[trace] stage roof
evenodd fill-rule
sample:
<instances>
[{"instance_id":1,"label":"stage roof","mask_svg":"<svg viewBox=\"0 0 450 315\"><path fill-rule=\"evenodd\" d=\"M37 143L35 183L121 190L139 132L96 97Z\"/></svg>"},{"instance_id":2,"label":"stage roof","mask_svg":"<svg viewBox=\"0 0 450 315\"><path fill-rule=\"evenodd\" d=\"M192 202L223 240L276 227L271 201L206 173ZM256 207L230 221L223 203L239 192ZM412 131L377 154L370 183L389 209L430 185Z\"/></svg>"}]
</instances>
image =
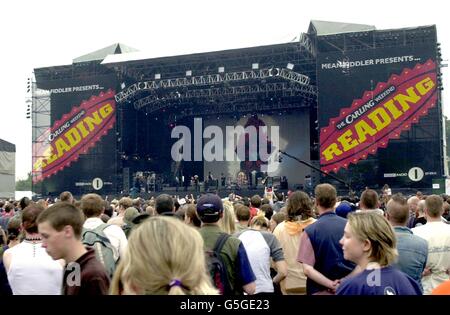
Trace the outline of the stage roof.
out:
<instances>
[{"instance_id":1,"label":"stage roof","mask_svg":"<svg viewBox=\"0 0 450 315\"><path fill-rule=\"evenodd\" d=\"M271 47L279 45L288 44L292 44L293 42L287 43L276 43L268 45L264 45L247 47L231 47L224 49L219 50L203 51L198 51L197 48L184 46L185 47L179 47L179 50L175 52L173 51L164 53L162 52L154 53L156 52L133 52L125 54L117 55L110 55L105 58L101 64L105 65L109 65L116 64L133 61L154 60L170 58L176 57L187 56L202 56L206 54L233 52L233 51L238 52L245 50L258 49L266 47Z\"/></svg>"},{"instance_id":2,"label":"stage roof","mask_svg":"<svg viewBox=\"0 0 450 315\"><path fill-rule=\"evenodd\" d=\"M315 20L311 20L309 28L307 33L313 33L319 36L323 36L335 34L349 33L354 32L374 31L376 30L375 26L371 25L360 24L346 23L326 21Z\"/></svg>"},{"instance_id":3,"label":"stage roof","mask_svg":"<svg viewBox=\"0 0 450 315\"><path fill-rule=\"evenodd\" d=\"M2 139L0 139L0 151L5 152L16 152L16 146L13 144Z\"/></svg>"},{"instance_id":4,"label":"stage roof","mask_svg":"<svg viewBox=\"0 0 450 315\"><path fill-rule=\"evenodd\" d=\"M92 61L101 60L105 59L108 55L115 55L134 52L138 52L138 50L136 49L120 43L117 43L106 47L73 59L73 63L87 62Z\"/></svg>"}]
</instances>

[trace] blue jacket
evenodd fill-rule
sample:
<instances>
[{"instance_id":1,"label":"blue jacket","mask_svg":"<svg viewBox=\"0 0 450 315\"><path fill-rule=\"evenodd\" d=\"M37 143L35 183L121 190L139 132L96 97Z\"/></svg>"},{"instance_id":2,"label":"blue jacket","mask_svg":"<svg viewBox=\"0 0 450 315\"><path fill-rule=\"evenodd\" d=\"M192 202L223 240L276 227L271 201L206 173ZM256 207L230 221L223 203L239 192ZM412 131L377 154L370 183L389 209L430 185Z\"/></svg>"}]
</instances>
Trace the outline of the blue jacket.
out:
<instances>
[{"instance_id":1,"label":"blue jacket","mask_svg":"<svg viewBox=\"0 0 450 315\"><path fill-rule=\"evenodd\" d=\"M418 282L421 288L421 276L427 262L428 250L428 244L426 240L416 235L407 227L399 226L395 226L394 228L397 238L397 249L399 254L398 261L395 266L402 271Z\"/></svg>"},{"instance_id":2,"label":"blue jacket","mask_svg":"<svg viewBox=\"0 0 450 315\"><path fill-rule=\"evenodd\" d=\"M350 273L354 269L355 265L351 262L344 259L343 255L343 251L339 241L342 238L347 220L336 215L335 212L326 212L321 215L316 222L308 226L305 230L309 238L315 254L315 264L313 267L318 271L331 280L341 279ZM328 289L307 278L307 294L312 294Z\"/></svg>"}]
</instances>

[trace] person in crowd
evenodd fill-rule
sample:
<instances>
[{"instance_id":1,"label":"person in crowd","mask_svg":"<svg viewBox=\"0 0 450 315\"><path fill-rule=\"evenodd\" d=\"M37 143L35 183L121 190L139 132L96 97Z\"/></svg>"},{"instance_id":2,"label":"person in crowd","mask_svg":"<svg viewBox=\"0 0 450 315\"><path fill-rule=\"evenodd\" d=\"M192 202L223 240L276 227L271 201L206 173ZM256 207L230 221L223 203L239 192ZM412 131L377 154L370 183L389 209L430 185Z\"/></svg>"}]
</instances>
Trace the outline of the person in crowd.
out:
<instances>
[{"instance_id":1,"label":"person in crowd","mask_svg":"<svg viewBox=\"0 0 450 315\"><path fill-rule=\"evenodd\" d=\"M39 230L43 241L42 246L54 260L63 259L66 263L65 269L62 282L63 287L62 291L64 295L104 295L108 293L110 281L108 276L103 266L96 258L94 249L85 247L81 241L81 236L84 218L83 213L73 205L65 202L58 202L42 212L39 216L37 221Z\"/></svg>"},{"instance_id":2,"label":"person in crowd","mask_svg":"<svg viewBox=\"0 0 450 315\"><path fill-rule=\"evenodd\" d=\"M301 235L306 227L315 222L313 214L311 201L308 195L301 191L294 191L289 197L287 204L287 219L276 227L273 234L279 241L282 248L287 265L287 273L286 278L281 281L280 286L283 294L306 294L306 277L303 271L302 265L297 262L297 257L300 244Z\"/></svg>"},{"instance_id":3,"label":"person in crowd","mask_svg":"<svg viewBox=\"0 0 450 315\"><path fill-rule=\"evenodd\" d=\"M437 287L433 289L431 294L434 295L450 295L450 280L448 280L437 286Z\"/></svg>"},{"instance_id":4,"label":"person in crowd","mask_svg":"<svg viewBox=\"0 0 450 315\"><path fill-rule=\"evenodd\" d=\"M117 263L118 259L123 256L125 249L127 245L127 239L125 234L121 227L117 225L113 224L104 224L100 217L103 213L104 209L104 205L103 200L99 195L92 193L82 196L81 203L80 207L84 214L86 219L82 227L87 230L102 229L103 232L109 240L113 248L114 252L114 259Z\"/></svg>"},{"instance_id":5,"label":"person in crowd","mask_svg":"<svg viewBox=\"0 0 450 315\"><path fill-rule=\"evenodd\" d=\"M149 206L146 207L145 214L148 214L150 216L156 216L157 214L155 209L154 206L149 205Z\"/></svg>"},{"instance_id":6,"label":"person in crowd","mask_svg":"<svg viewBox=\"0 0 450 315\"><path fill-rule=\"evenodd\" d=\"M428 245L427 241L413 233L406 225L409 218L409 211L407 203L407 199L400 194L394 194L387 203L386 214L387 219L394 229L395 234L397 241L398 260L395 266L418 282L421 288L421 278L426 265L428 252Z\"/></svg>"},{"instance_id":7,"label":"person in crowd","mask_svg":"<svg viewBox=\"0 0 450 315\"><path fill-rule=\"evenodd\" d=\"M269 220L270 220L273 214L273 210L271 205L269 204L262 204L260 208L260 213L259 211L258 215L262 214Z\"/></svg>"},{"instance_id":8,"label":"person in crowd","mask_svg":"<svg viewBox=\"0 0 450 315\"><path fill-rule=\"evenodd\" d=\"M0 250L0 296L5 295L13 295L12 291L8 281L7 274L4 266L3 259L3 255L6 250L20 244L21 226L22 221L21 217L13 217L9 222L7 228L7 245L2 247Z\"/></svg>"},{"instance_id":9,"label":"person in crowd","mask_svg":"<svg viewBox=\"0 0 450 315\"><path fill-rule=\"evenodd\" d=\"M417 210L418 204L421 199L416 195L417 196L413 196L408 199L407 202L409 209L409 218L407 226L409 228L413 228L414 226L415 221L417 217Z\"/></svg>"},{"instance_id":10,"label":"person in crowd","mask_svg":"<svg viewBox=\"0 0 450 315\"><path fill-rule=\"evenodd\" d=\"M346 201L341 201L335 210L335 213L339 216L346 219L349 213L355 211L350 203Z\"/></svg>"},{"instance_id":11,"label":"person in crowd","mask_svg":"<svg viewBox=\"0 0 450 315\"><path fill-rule=\"evenodd\" d=\"M298 254L298 262L302 263L304 272L307 277L306 289L308 294L334 294L340 280L351 273L354 269L354 264L345 259L339 241L344 232L344 228L346 224L347 220L336 215L334 208L336 202L337 194L335 187L329 184L321 184L316 186L315 191L315 205L319 214L318 220L306 227L300 241L300 246Z\"/></svg>"},{"instance_id":12,"label":"person in crowd","mask_svg":"<svg viewBox=\"0 0 450 315\"><path fill-rule=\"evenodd\" d=\"M359 206L359 210L355 210L358 212L363 211L374 211L381 215L384 215L384 211L379 208L380 204L378 195L376 191L371 189L367 189L365 190L364 190L360 197Z\"/></svg>"},{"instance_id":13,"label":"person in crowd","mask_svg":"<svg viewBox=\"0 0 450 315\"><path fill-rule=\"evenodd\" d=\"M6 227L8 223L10 218L12 218L15 214L14 206L12 203L8 202L4 207L4 211L2 214L2 218L4 218L6 223L3 223L2 227L6 228Z\"/></svg>"},{"instance_id":14,"label":"person in crowd","mask_svg":"<svg viewBox=\"0 0 450 315\"><path fill-rule=\"evenodd\" d=\"M269 230L273 233L273 232L277 226L279 224L286 220L286 215L285 213L280 211L272 215L272 216L269 222L270 222Z\"/></svg>"},{"instance_id":15,"label":"person in crowd","mask_svg":"<svg viewBox=\"0 0 450 315\"><path fill-rule=\"evenodd\" d=\"M273 211L276 213L280 211L283 206L284 208L285 204L285 200L284 195L283 193L279 191L275 191L274 194L274 200L275 202L273 206Z\"/></svg>"},{"instance_id":16,"label":"person in crowd","mask_svg":"<svg viewBox=\"0 0 450 315\"><path fill-rule=\"evenodd\" d=\"M450 223L450 205L447 200L443 204L443 212L442 216L444 220L445 218L446 223Z\"/></svg>"},{"instance_id":17,"label":"person in crowd","mask_svg":"<svg viewBox=\"0 0 450 315\"><path fill-rule=\"evenodd\" d=\"M416 216L414 220L413 227L417 227L423 225L425 225L427 222L425 215L425 200L420 200L417 205L416 212Z\"/></svg>"},{"instance_id":18,"label":"person in crowd","mask_svg":"<svg viewBox=\"0 0 450 315\"><path fill-rule=\"evenodd\" d=\"M267 231L269 227L269 220L262 215L258 215L252 219L249 229L244 230L235 234L242 242L246 250L252 269L255 274L256 278L255 282L256 286L255 294L267 293L272 295L274 292L274 284L277 285L287 276L287 265L284 258L283 251L276 237ZM273 260L277 273L273 279L272 279L270 270L271 264L271 259Z\"/></svg>"},{"instance_id":19,"label":"person in crowd","mask_svg":"<svg viewBox=\"0 0 450 315\"><path fill-rule=\"evenodd\" d=\"M22 211L22 220L21 227L25 232L25 238L21 243L13 247L8 248L4 253L3 260L4 266L7 273L8 281L14 295L60 295L61 293L63 267L64 261L55 261L51 258L43 247L43 240L38 231L37 219L44 209L36 204L31 204Z\"/></svg>"},{"instance_id":20,"label":"person in crowd","mask_svg":"<svg viewBox=\"0 0 450 315\"><path fill-rule=\"evenodd\" d=\"M2 247L7 245L7 235L5 231L4 231L2 227L0 227L0 252Z\"/></svg>"},{"instance_id":21,"label":"person in crowd","mask_svg":"<svg viewBox=\"0 0 450 315\"><path fill-rule=\"evenodd\" d=\"M196 206L193 204L189 204L185 205L186 210L185 215L184 222L187 224L192 226L196 228L200 228L201 226L201 222L196 210Z\"/></svg>"},{"instance_id":22,"label":"person in crowd","mask_svg":"<svg viewBox=\"0 0 450 315\"><path fill-rule=\"evenodd\" d=\"M235 223L236 219L234 212L233 204L229 201L224 201L223 204L223 214L218 223L223 232L224 232L231 235L235 233L236 227Z\"/></svg>"},{"instance_id":23,"label":"person in crowd","mask_svg":"<svg viewBox=\"0 0 450 315\"><path fill-rule=\"evenodd\" d=\"M175 208L173 199L170 195L166 194L159 194L155 200L155 209L158 215L162 215L173 216L174 214Z\"/></svg>"},{"instance_id":24,"label":"person in crowd","mask_svg":"<svg viewBox=\"0 0 450 315\"><path fill-rule=\"evenodd\" d=\"M220 252L221 257L226 266L227 275L232 294L243 294L244 291L248 294L254 294L256 286L255 283L255 276L253 272L244 247L241 241L237 238L233 236L229 236ZM219 196L208 193L199 198L197 204L197 212L202 223L200 233L204 241L205 250L212 250L219 238L223 233L218 224L219 219L223 216L223 203Z\"/></svg>"},{"instance_id":25,"label":"person in crowd","mask_svg":"<svg viewBox=\"0 0 450 315\"><path fill-rule=\"evenodd\" d=\"M357 264L357 268L362 272L342 280L336 291L336 295L421 295L422 293L420 286L416 281L396 268L392 266L397 256L396 243L396 239L394 231L386 219L375 212L367 211L365 212L353 213L348 216L348 221L345 226L344 234L340 240L343 250L345 259L352 261Z\"/></svg>"},{"instance_id":26,"label":"person in crowd","mask_svg":"<svg viewBox=\"0 0 450 315\"><path fill-rule=\"evenodd\" d=\"M428 242L428 251L427 264L422 279L422 283L424 294L431 294L431 291L440 284L450 279L449 273L450 269L450 227L441 220L441 216L443 211L443 199L437 195L430 195L425 200L425 215L427 220L426 224L412 229L414 234L423 238Z\"/></svg>"},{"instance_id":27,"label":"person in crowd","mask_svg":"<svg viewBox=\"0 0 450 315\"><path fill-rule=\"evenodd\" d=\"M120 263L112 280L111 291L112 295L125 294L196 295L205 294L209 295L218 294L218 290L212 286L206 266L203 239L197 230L177 220L162 216L150 217L137 227L130 236L126 254L124 258Z\"/></svg>"},{"instance_id":28,"label":"person in crowd","mask_svg":"<svg viewBox=\"0 0 450 315\"><path fill-rule=\"evenodd\" d=\"M133 201L131 198L127 197L123 197L119 200L118 205L118 212L116 217L111 218L108 222L108 224L112 224L121 227L124 225L124 216L126 209L127 209L133 206Z\"/></svg>"},{"instance_id":29,"label":"person in crowd","mask_svg":"<svg viewBox=\"0 0 450 315\"><path fill-rule=\"evenodd\" d=\"M63 202L67 202L73 204L74 202L74 198L71 192L67 191L63 191L59 196L59 201Z\"/></svg>"},{"instance_id":30,"label":"person in crowd","mask_svg":"<svg viewBox=\"0 0 450 315\"><path fill-rule=\"evenodd\" d=\"M255 195L250 198L250 208L249 206L250 212L250 218L252 218L257 215L258 212L261 205L261 198L259 195Z\"/></svg>"},{"instance_id":31,"label":"person in crowd","mask_svg":"<svg viewBox=\"0 0 450 315\"><path fill-rule=\"evenodd\" d=\"M247 207L241 204L235 203L235 206L236 218L238 222L236 225L236 231L239 232L248 229L250 220L250 209Z\"/></svg>"},{"instance_id":32,"label":"person in crowd","mask_svg":"<svg viewBox=\"0 0 450 315\"><path fill-rule=\"evenodd\" d=\"M133 220L139 215L139 211L134 207L131 207L127 208L124 214L124 225L122 225L122 229L124 232L127 238L128 239L132 229L133 229L134 225Z\"/></svg>"},{"instance_id":33,"label":"person in crowd","mask_svg":"<svg viewBox=\"0 0 450 315\"><path fill-rule=\"evenodd\" d=\"M386 184L382 187L381 194L381 199L383 204L386 205L387 203L390 199L392 195L392 189L388 186L390 185Z\"/></svg>"},{"instance_id":34,"label":"person in crowd","mask_svg":"<svg viewBox=\"0 0 450 315\"><path fill-rule=\"evenodd\" d=\"M185 208L180 206L178 209L178 210L175 211L174 216L176 218L184 222L185 214L186 211Z\"/></svg>"}]
</instances>

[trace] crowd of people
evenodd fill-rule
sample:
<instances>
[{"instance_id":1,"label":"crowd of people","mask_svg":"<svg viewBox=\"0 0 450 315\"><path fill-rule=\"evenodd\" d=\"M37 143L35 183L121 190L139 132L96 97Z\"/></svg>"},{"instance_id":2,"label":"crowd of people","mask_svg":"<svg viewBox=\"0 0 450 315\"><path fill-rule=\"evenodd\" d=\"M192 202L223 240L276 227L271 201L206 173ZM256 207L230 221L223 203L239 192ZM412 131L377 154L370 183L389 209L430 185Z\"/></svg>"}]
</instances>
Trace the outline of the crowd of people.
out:
<instances>
[{"instance_id":1,"label":"crowd of people","mask_svg":"<svg viewBox=\"0 0 450 315\"><path fill-rule=\"evenodd\" d=\"M336 188L329 184L316 185L313 198L301 191L290 192L286 195L275 191L272 198L262 198L258 195L243 197L231 194L225 199L209 192L196 198L189 194L182 198L164 194L148 199L123 197L109 201L94 193L89 193L76 200L70 192L62 192L54 203L42 200L34 202L25 197L18 201L0 201L0 295L93 295L166 294L249 295L258 294L283 295L395 295L450 294L450 230L449 219L450 199L445 195L424 195L419 192L412 196L405 196L385 187L381 194L368 188L359 196L337 196Z\"/></svg>"}]
</instances>

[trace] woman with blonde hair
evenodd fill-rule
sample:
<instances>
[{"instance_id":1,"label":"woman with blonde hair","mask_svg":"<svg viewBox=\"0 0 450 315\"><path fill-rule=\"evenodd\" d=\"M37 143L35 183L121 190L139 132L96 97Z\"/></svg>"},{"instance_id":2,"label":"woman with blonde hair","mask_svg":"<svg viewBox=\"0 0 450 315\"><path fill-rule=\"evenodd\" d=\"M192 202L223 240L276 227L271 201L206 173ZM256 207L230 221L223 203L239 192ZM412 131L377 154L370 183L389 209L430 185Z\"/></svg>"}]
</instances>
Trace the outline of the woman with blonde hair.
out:
<instances>
[{"instance_id":1,"label":"woman with blonde hair","mask_svg":"<svg viewBox=\"0 0 450 315\"><path fill-rule=\"evenodd\" d=\"M213 287L207 270L202 238L198 231L180 221L169 217L157 216L148 218L134 229L130 236L125 256L119 264L113 278L111 286L111 294L143 294L178 295L191 294L195 295L204 294L218 294L218 290Z\"/></svg>"},{"instance_id":2,"label":"woman with blonde hair","mask_svg":"<svg viewBox=\"0 0 450 315\"><path fill-rule=\"evenodd\" d=\"M286 208L287 215L287 219L283 222L277 225L273 233L279 241L282 247L287 265L287 277L279 283L283 294L306 294L306 277L303 271L302 265L298 263L297 258L300 245L300 240L304 229L309 225L315 222L312 206L312 202L307 194L301 191L296 191L289 195Z\"/></svg>"},{"instance_id":3,"label":"woman with blonde hair","mask_svg":"<svg viewBox=\"0 0 450 315\"><path fill-rule=\"evenodd\" d=\"M374 212L360 212L350 214L344 230L344 234L340 242L343 248L344 258L357 264L357 268L363 271L355 275L344 279L335 292L338 295L420 295L422 294L419 284L413 279L404 273L392 266L398 255L396 247L396 239L394 230L385 218Z\"/></svg>"},{"instance_id":4,"label":"woman with blonde hair","mask_svg":"<svg viewBox=\"0 0 450 315\"><path fill-rule=\"evenodd\" d=\"M223 215L221 219L219 221L219 225L223 232L224 232L231 235L231 234L235 233L236 229L236 216L235 216L233 204L229 201L223 201Z\"/></svg>"}]
</instances>

